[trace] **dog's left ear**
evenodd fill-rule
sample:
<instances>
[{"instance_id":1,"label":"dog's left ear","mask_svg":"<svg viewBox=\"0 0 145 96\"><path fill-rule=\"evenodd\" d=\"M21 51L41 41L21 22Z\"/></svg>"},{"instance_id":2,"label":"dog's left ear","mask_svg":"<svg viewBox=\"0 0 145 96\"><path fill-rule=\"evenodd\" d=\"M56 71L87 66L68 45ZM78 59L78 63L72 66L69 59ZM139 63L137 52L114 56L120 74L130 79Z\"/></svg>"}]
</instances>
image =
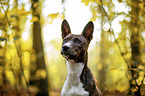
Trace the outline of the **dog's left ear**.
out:
<instances>
[{"instance_id":1,"label":"dog's left ear","mask_svg":"<svg viewBox=\"0 0 145 96\"><path fill-rule=\"evenodd\" d=\"M93 36L94 25L92 21L90 21L85 27L82 33L82 34L87 40L89 42L92 40Z\"/></svg>"},{"instance_id":2,"label":"dog's left ear","mask_svg":"<svg viewBox=\"0 0 145 96\"><path fill-rule=\"evenodd\" d=\"M69 33L71 33L70 27L67 21L65 20L64 19L61 26L62 36L63 40L65 36L66 37Z\"/></svg>"}]
</instances>

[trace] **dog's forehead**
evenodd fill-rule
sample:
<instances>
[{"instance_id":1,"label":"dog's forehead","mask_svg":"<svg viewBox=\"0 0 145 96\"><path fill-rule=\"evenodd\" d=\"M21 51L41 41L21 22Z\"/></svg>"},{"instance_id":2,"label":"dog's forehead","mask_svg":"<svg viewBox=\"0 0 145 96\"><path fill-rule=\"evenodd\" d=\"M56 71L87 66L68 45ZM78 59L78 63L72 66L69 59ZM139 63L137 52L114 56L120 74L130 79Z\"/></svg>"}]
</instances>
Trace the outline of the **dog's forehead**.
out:
<instances>
[{"instance_id":1,"label":"dog's forehead","mask_svg":"<svg viewBox=\"0 0 145 96\"><path fill-rule=\"evenodd\" d=\"M85 39L83 35L70 34L66 36L66 38L71 39L77 38L81 40L81 41L85 41Z\"/></svg>"}]
</instances>

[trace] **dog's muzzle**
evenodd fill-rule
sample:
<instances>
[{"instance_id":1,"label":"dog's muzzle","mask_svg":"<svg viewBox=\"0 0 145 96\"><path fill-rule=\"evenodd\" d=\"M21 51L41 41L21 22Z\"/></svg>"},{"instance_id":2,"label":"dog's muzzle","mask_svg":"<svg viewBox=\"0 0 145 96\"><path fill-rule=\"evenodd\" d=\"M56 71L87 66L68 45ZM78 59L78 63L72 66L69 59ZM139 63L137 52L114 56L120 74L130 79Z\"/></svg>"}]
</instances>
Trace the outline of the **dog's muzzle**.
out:
<instances>
[{"instance_id":1,"label":"dog's muzzle","mask_svg":"<svg viewBox=\"0 0 145 96\"><path fill-rule=\"evenodd\" d=\"M76 57L76 56L73 51L72 48L66 45L63 45L61 51L61 55L67 59L71 59L70 60Z\"/></svg>"}]
</instances>

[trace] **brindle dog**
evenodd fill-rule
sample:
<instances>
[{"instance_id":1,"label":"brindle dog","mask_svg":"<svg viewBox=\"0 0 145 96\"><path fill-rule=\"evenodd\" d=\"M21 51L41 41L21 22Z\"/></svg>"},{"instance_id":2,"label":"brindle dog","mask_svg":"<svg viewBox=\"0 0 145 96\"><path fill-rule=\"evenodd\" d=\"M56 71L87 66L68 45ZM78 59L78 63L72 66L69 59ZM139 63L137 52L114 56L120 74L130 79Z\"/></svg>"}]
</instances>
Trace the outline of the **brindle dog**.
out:
<instances>
[{"instance_id":1,"label":"brindle dog","mask_svg":"<svg viewBox=\"0 0 145 96\"><path fill-rule=\"evenodd\" d=\"M100 90L99 90L97 86L96 81L93 76L93 75L87 65L87 60L88 56L87 51L89 44L92 39L93 35L92 37L94 27L93 22L90 21L85 27L81 35L77 35L71 34L71 31L68 22L65 20L64 20L61 27L62 29L62 40L63 38L61 53L64 58L66 58L67 64L67 77L65 81L64 85L61 92L61 96L102 96L102 94Z\"/></svg>"}]
</instances>

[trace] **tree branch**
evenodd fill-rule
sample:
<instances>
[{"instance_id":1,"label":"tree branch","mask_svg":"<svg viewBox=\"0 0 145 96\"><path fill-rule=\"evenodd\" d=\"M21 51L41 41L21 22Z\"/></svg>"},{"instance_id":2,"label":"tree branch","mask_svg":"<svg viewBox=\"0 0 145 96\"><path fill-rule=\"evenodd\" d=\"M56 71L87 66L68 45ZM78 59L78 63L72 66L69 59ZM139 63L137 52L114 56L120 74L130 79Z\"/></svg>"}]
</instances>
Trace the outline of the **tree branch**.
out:
<instances>
[{"instance_id":1,"label":"tree branch","mask_svg":"<svg viewBox=\"0 0 145 96\"><path fill-rule=\"evenodd\" d=\"M102 11L108 19L110 27L110 31L112 34L119 49L121 55L127 65L128 69L130 69L130 67L125 57L124 56L120 46L119 43L116 38L113 30L111 26L112 26L112 24L110 20L110 18L103 6L103 2L104 1L100 0L101 4L101 5L98 4Z\"/></svg>"},{"instance_id":2,"label":"tree branch","mask_svg":"<svg viewBox=\"0 0 145 96\"><path fill-rule=\"evenodd\" d=\"M29 89L29 84L24 74L23 66L22 62L22 58L21 57L20 52L15 41L14 39L14 41L15 45L19 59L20 59L20 66L22 73L23 76L27 86L27 91L29 95L30 96L31 96L31 93ZM7 14L8 10L7 8L6 12L2 3L1 4L2 8L5 14L5 18L6 18L9 28L10 26L10 22L9 22ZM14 71L13 68L12 71L15 77ZM8 0L8 1L9 1L10 0ZM8 7L9 9L9 6Z\"/></svg>"},{"instance_id":3,"label":"tree branch","mask_svg":"<svg viewBox=\"0 0 145 96\"><path fill-rule=\"evenodd\" d=\"M15 86L16 94L17 96L19 96L19 93L18 94L17 81L16 81L16 76L14 70L13 71L12 64L10 64L10 67L14 77L15 78L15 83L14 86ZM9 0L8 0L8 7L7 10L5 11L3 4L1 3L2 8L5 14L5 18L6 18L7 22L10 27L10 23L9 24L8 17L7 17L7 13L9 9ZM6 53L6 47L7 47L7 39L5 38L3 40L5 40L5 50L4 50L4 53ZM3 74L4 74L5 68L4 68ZM7 36L7 32L6 32L6 36ZM4 58L5 59L5 58ZM4 66L5 67L5 66Z\"/></svg>"},{"instance_id":4,"label":"tree branch","mask_svg":"<svg viewBox=\"0 0 145 96\"><path fill-rule=\"evenodd\" d=\"M21 54L15 40L14 39L15 46L17 50L17 52L20 62L20 66L22 73L23 76L27 86L27 91L29 95L30 96L31 96L31 93L29 89L29 84L25 76L23 67Z\"/></svg>"},{"instance_id":5,"label":"tree branch","mask_svg":"<svg viewBox=\"0 0 145 96\"><path fill-rule=\"evenodd\" d=\"M17 86L16 76L13 68L12 69L12 64L10 62L10 68L14 76L15 80L15 84L14 84L17 96L19 96L19 94Z\"/></svg>"},{"instance_id":6,"label":"tree branch","mask_svg":"<svg viewBox=\"0 0 145 96\"><path fill-rule=\"evenodd\" d=\"M5 11L3 4L1 3L2 8L5 14L5 18L6 18L7 22L10 27L10 22L8 21L7 11L9 10L7 9L7 11ZM9 8L9 7L8 8Z\"/></svg>"}]
</instances>

